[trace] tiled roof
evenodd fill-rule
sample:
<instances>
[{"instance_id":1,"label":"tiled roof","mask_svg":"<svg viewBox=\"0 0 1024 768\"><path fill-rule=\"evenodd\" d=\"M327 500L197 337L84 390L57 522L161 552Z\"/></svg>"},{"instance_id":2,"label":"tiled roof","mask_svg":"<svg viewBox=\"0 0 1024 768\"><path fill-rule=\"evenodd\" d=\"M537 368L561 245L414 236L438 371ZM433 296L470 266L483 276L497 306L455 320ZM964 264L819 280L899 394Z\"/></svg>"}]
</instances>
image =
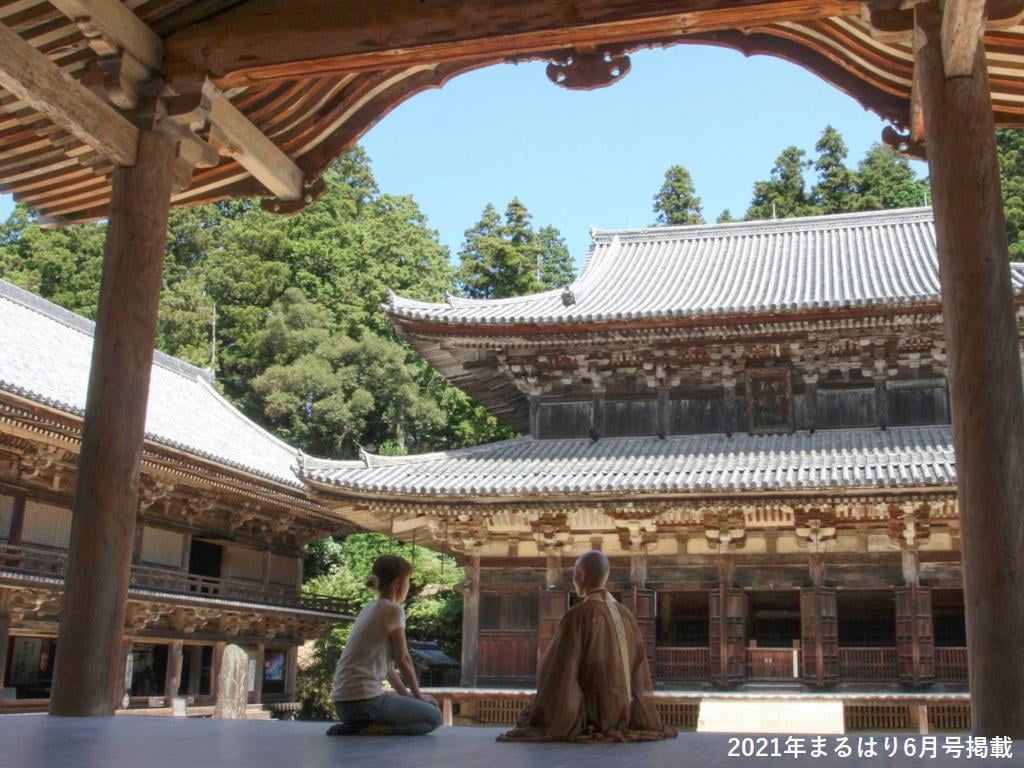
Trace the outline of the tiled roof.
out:
<instances>
[{"instance_id":1,"label":"tiled roof","mask_svg":"<svg viewBox=\"0 0 1024 768\"><path fill-rule=\"evenodd\" d=\"M414 661L417 661L426 666L441 667L459 667L460 663L449 656L443 651L437 642L431 641L410 641L408 645L408 650Z\"/></svg>"},{"instance_id":2,"label":"tiled roof","mask_svg":"<svg viewBox=\"0 0 1024 768\"><path fill-rule=\"evenodd\" d=\"M453 297L444 303L430 303L392 296L385 308L393 317L454 324L578 323L636 319L760 314L879 305L906 305L938 302L940 288L931 208L909 209L767 221L613 231L592 231L592 246L583 272L569 287L526 296L496 300L475 300ZM1011 266L1015 291L1024 291L1024 263Z\"/></svg>"},{"instance_id":3,"label":"tiled roof","mask_svg":"<svg viewBox=\"0 0 1024 768\"><path fill-rule=\"evenodd\" d=\"M298 488L302 485L294 473L296 451L248 419L213 388L208 372L157 351L154 359L146 424L146 437L154 442ZM94 323L4 281L0 283L0 389L80 417L84 412L93 341Z\"/></svg>"},{"instance_id":4,"label":"tiled roof","mask_svg":"<svg viewBox=\"0 0 1024 768\"><path fill-rule=\"evenodd\" d=\"M465 449L403 457L366 456L360 461L303 460L302 474L312 483L349 491L399 496L463 497L624 492L685 493L787 491L825 489L875 489L955 485L955 469L951 430L946 426L829 430L773 435L708 435L587 439L541 440L525 437Z\"/></svg>"}]
</instances>

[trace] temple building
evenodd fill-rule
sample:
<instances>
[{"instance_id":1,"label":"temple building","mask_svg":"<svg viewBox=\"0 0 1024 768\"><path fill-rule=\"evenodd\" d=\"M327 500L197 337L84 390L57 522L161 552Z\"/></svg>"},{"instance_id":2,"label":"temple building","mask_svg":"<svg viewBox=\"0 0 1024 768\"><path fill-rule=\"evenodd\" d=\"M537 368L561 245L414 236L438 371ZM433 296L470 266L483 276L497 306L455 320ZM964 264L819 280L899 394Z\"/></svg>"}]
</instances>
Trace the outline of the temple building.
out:
<instances>
[{"instance_id":1,"label":"temple building","mask_svg":"<svg viewBox=\"0 0 1024 768\"><path fill-rule=\"evenodd\" d=\"M530 685L538 657L571 601L571 562L583 550L600 547L612 560L611 588L632 607L640 622L659 688L750 686L759 683L811 688L964 690L967 672L959 524L943 325L932 211L925 208L771 221L594 232L582 275L565 288L517 298L426 303L392 296L385 308L399 333L436 368L523 436L477 447L404 457L365 455L355 462L303 458L301 474L319 498L355 525L458 554L467 569L463 634L462 684L473 686ZM1024 265L1012 265L1018 332L1024 327Z\"/></svg>"},{"instance_id":2,"label":"temple building","mask_svg":"<svg viewBox=\"0 0 1024 768\"><path fill-rule=\"evenodd\" d=\"M153 365L123 647L125 666L123 705L172 711L175 698L188 714L208 714L217 699L218 663L226 643L240 644L250 655L249 708L286 717L295 711L297 648L306 639L322 636L331 625L347 619L338 600L301 592L303 546L312 539L348 529L327 507L310 500L295 473L295 451L243 416L215 390L208 372L157 352ZM44 710L49 695L71 524L71 509L93 340L94 323L0 280L0 528L0 712Z\"/></svg>"}]
</instances>

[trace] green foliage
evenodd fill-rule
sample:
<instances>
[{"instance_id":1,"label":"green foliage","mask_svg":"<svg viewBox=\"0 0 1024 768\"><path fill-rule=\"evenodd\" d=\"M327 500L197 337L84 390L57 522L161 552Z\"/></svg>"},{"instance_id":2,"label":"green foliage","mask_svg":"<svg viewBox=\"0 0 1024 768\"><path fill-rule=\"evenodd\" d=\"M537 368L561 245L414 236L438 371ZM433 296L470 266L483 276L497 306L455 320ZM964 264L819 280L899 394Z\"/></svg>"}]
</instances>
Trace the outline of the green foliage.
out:
<instances>
[{"instance_id":1,"label":"green foliage","mask_svg":"<svg viewBox=\"0 0 1024 768\"><path fill-rule=\"evenodd\" d=\"M828 214L854 210L857 187L857 174L845 166L845 160L848 154L848 150L842 136L829 124L824 130L815 147L817 158L813 164L819 180L812 190L812 197L819 213Z\"/></svg>"},{"instance_id":2,"label":"green foliage","mask_svg":"<svg viewBox=\"0 0 1024 768\"><path fill-rule=\"evenodd\" d=\"M326 192L302 214L288 218L270 215L249 199L173 211L169 220L157 348L200 366L213 368L221 391L248 414L307 452L352 457L359 446L412 445L418 449L473 444L509 434L497 421L431 369L398 338L381 307L389 289L422 300L440 300L452 286L453 273L445 250L412 197L383 194L374 180L368 157L359 147L342 156L325 174ZM75 311L95 316L105 227L97 224L45 230L20 206L0 228L0 275ZM509 238L535 249L544 276L561 281L572 265L563 241L552 227L533 234L525 208L510 206Z\"/></svg>"},{"instance_id":3,"label":"green foliage","mask_svg":"<svg viewBox=\"0 0 1024 768\"><path fill-rule=\"evenodd\" d=\"M527 209L517 197L507 205L504 221L492 204L486 204L479 221L465 232L465 241L459 255L460 264L456 277L464 295L471 298L503 298L523 295L562 286L570 282L574 276L573 264L564 240L554 227L546 226L535 232Z\"/></svg>"},{"instance_id":4,"label":"green foliage","mask_svg":"<svg viewBox=\"0 0 1024 768\"><path fill-rule=\"evenodd\" d=\"M312 559L316 563L317 573L306 581L306 588L313 592L343 598L355 613L377 596L362 583L377 556L384 554L398 554L413 563L410 594L405 606L407 621L406 636L412 640L436 640L449 655L456 659L461 656L461 627L462 597L457 588L465 578L463 570L450 558L419 546L395 542L381 534L350 534L307 547L307 569ZM333 719L333 709L329 697L334 669L348 635L349 627L334 629L327 637L316 641L312 654L300 671L298 678L298 694L303 706L303 718Z\"/></svg>"},{"instance_id":5,"label":"green foliage","mask_svg":"<svg viewBox=\"0 0 1024 768\"><path fill-rule=\"evenodd\" d=\"M719 215L716 220L716 223L726 223L736 221L732 214L729 208L725 208Z\"/></svg>"},{"instance_id":6,"label":"green foliage","mask_svg":"<svg viewBox=\"0 0 1024 768\"><path fill-rule=\"evenodd\" d=\"M908 160L885 146L874 143L854 170L846 166L848 150L842 136L831 126L826 126L815 146L816 158L811 162L802 149L794 146L787 147L777 159L769 180L756 182L747 219L777 218L918 206L928 204L927 182L918 178ZM813 166L816 181L808 192L804 176Z\"/></svg>"},{"instance_id":7,"label":"green foliage","mask_svg":"<svg viewBox=\"0 0 1024 768\"><path fill-rule=\"evenodd\" d=\"M656 215L656 226L671 226L697 224L704 224L701 199L696 195L694 183L688 170L680 165L672 165L667 169L662 187L654 198L653 209Z\"/></svg>"},{"instance_id":8,"label":"green foliage","mask_svg":"<svg viewBox=\"0 0 1024 768\"><path fill-rule=\"evenodd\" d=\"M929 200L927 182L917 178L906 157L901 156L886 146L875 144L870 147L858 166L856 176L856 193L851 210L874 210L927 205Z\"/></svg>"},{"instance_id":9,"label":"green foliage","mask_svg":"<svg viewBox=\"0 0 1024 768\"><path fill-rule=\"evenodd\" d=\"M996 134L997 149L999 156L1003 199L1010 253L1010 259L1017 261L1024 260L1024 131L1017 129L997 129Z\"/></svg>"},{"instance_id":10,"label":"green foliage","mask_svg":"<svg viewBox=\"0 0 1024 768\"><path fill-rule=\"evenodd\" d=\"M252 379L252 387L259 400L264 418L285 439L318 455L353 455L361 444L375 447L390 441L404 449L407 443L427 447L442 440L446 418L440 404L420 387L420 370L404 346L366 331L357 339L332 330L329 312L310 302L298 288L289 288L273 308L259 336L263 372Z\"/></svg>"},{"instance_id":11,"label":"green foliage","mask_svg":"<svg viewBox=\"0 0 1024 768\"><path fill-rule=\"evenodd\" d=\"M810 215L816 212L812 197L806 189L804 173L811 165L811 161L806 159L806 153L800 148L791 145L783 150L776 160L771 172L769 180L755 182L752 201L746 215L746 219L762 219L785 218Z\"/></svg>"},{"instance_id":12,"label":"green foliage","mask_svg":"<svg viewBox=\"0 0 1024 768\"><path fill-rule=\"evenodd\" d=\"M71 226L57 229L44 229L38 226L25 207L19 203L6 222L0 223L0 274L4 279L28 290L42 295L75 312L94 319L96 312L106 226L91 224Z\"/></svg>"}]
</instances>

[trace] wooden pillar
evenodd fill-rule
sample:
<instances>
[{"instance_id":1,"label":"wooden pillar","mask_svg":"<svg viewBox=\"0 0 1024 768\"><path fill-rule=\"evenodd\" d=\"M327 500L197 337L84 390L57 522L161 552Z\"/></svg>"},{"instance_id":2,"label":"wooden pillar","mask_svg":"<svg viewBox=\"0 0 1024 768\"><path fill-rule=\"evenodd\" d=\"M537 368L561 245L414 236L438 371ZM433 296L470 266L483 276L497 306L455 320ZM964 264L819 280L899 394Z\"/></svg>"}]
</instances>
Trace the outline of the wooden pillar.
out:
<instances>
[{"instance_id":1,"label":"wooden pillar","mask_svg":"<svg viewBox=\"0 0 1024 768\"><path fill-rule=\"evenodd\" d=\"M223 665L223 657L226 646L226 642L218 642L213 644L210 684L210 692L215 703L219 699L220 691L219 681L221 669Z\"/></svg>"},{"instance_id":2,"label":"wooden pillar","mask_svg":"<svg viewBox=\"0 0 1024 768\"><path fill-rule=\"evenodd\" d=\"M265 653L265 645L261 643L256 646L255 663L255 670L253 690L249 699L250 703L262 703L262 690L264 669Z\"/></svg>"},{"instance_id":3,"label":"wooden pillar","mask_svg":"<svg viewBox=\"0 0 1024 768\"><path fill-rule=\"evenodd\" d=\"M133 542L131 563L135 564L139 564L141 559L145 526L144 521L144 516L141 512L137 515Z\"/></svg>"},{"instance_id":4,"label":"wooden pillar","mask_svg":"<svg viewBox=\"0 0 1024 768\"><path fill-rule=\"evenodd\" d=\"M289 646L287 653L285 675L285 693L288 701L295 701L296 686L298 667L298 646Z\"/></svg>"},{"instance_id":5,"label":"wooden pillar","mask_svg":"<svg viewBox=\"0 0 1024 768\"><path fill-rule=\"evenodd\" d=\"M133 643L131 639L126 637L122 641L119 651L121 676L120 681L119 688L117 692L117 707L127 709L129 705L130 691L133 673L133 660L132 653Z\"/></svg>"},{"instance_id":6,"label":"wooden pillar","mask_svg":"<svg viewBox=\"0 0 1024 768\"><path fill-rule=\"evenodd\" d=\"M638 550L630 553L630 577L631 585L642 589L646 588L647 574L647 559L645 547L641 546Z\"/></svg>"},{"instance_id":7,"label":"wooden pillar","mask_svg":"<svg viewBox=\"0 0 1024 768\"><path fill-rule=\"evenodd\" d=\"M465 574L469 584L464 593L463 598L462 651L461 685L466 686L475 686L477 679L477 670L480 600L480 582L481 572L479 555L472 554L465 569Z\"/></svg>"},{"instance_id":8,"label":"wooden pillar","mask_svg":"<svg viewBox=\"0 0 1024 768\"><path fill-rule=\"evenodd\" d=\"M164 687L165 705L170 707L172 698L177 697L180 686L183 666L183 643L179 639L168 643L167 668Z\"/></svg>"},{"instance_id":9,"label":"wooden pillar","mask_svg":"<svg viewBox=\"0 0 1024 768\"><path fill-rule=\"evenodd\" d=\"M983 45L979 44L970 76L944 77L938 4L916 4L915 59L924 117L942 295L958 485L973 732L978 735L1024 738L1024 657L1019 646L1024 627L1024 527L1020 523L1024 484L1024 407L1019 340L1012 297L990 93Z\"/></svg>"},{"instance_id":10,"label":"wooden pillar","mask_svg":"<svg viewBox=\"0 0 1024 768\"><path fill-rule=\"evenodd\" d=\"M605 434L605 412L604 401L605 391L603 387L593 387L589 435L595 440Z\"/></svg>"},{"instance_id":11,"label":"wooden pillar","mask_svg":"<svg viewBox=\"0 0 1024 768\"><path fill-rule=\"evenodd\" d=\"M887 428L889 423L888 406L888 393L887 380L884 375L877 375L874 380L876 418L878 426L883 429Z\"/></svg>"},{"instance_id":12,"label":"wooden pillar","mask_svg":"<svg viewBox=\"0 0 1024 768\"><path fill-rule=\"evenodd\" d=\"M442 716L442 725L448 727L453 726L453 705L451 696L441 697L440 705Z\"/></svg>"},{"instance_id":13,"label":"wooden pillar","mask_svg":"<svg viewBox=\"0 0 1024 768\"><path fill-rule=\"evenodd\" d=\"M739 420L737 396L736 389L737 383L734 378L725 382L724 387L724 408L725 430L726 434L730 436L737 431Z\"/></svg>"},{"instance_id":14,"label":"wooden pillar","mask_svg":"<svg viewBox=\"0 0 1024 768\"><path fill-rule=\"evenodd\" d=\"M15 496L13 500L11 524L8 541L9 546L16 546L22 543L24 523L25 507L25 498L20 496Z\"/></svg>"},{"instance_id":15,"label":"wooden pillar","mask_svg":"<svg viewBox=\"0 0 1024 768\"><path fill-rule=\"evenodd\" d=\"M559 551L554 548L549 548L546 553L546 557L545 561L546 567L546 586L552 589L562 587L562 579L561 556Z\"/></svg>"},{"instance_id":16,"label":"wooden pillar","mask_svg":"<svg viewBox=\"0 0 1024 768\"><path fill-rule=\"evenodd\" d=\"M113 715L122 670L119 663L138 498L138 481L157 316L176 145L158 131L140 132L136 166L116 168L114 174L97 318L76 485L60 627L49 711L53 715Z\"/></svg>"},{"instance_id":17,"label":"wooden pillar","mask_svg":"<svg viewBox=\"0 0 1024 768\"><path fill-rule=\"evenodd\" d=\"M538 395L531 395L528 397L529 407L529 431L530 435L537 439L540 435L539 422L541 397Z\"/></svg>"},{"instance_id":18,"label":"wooden pillar","mask_svg":"<svg viewBox=\"0 0 1024 768\"><path fill-rule=\"evenodd\" d=\"M180 566L180 570L187 573L189 569L191 551L192 535L190 532L186 532L183 537L182 554Z\"/></svg>"},{"instance_id":19,"label":"wooden pillar","mask_svg":"<svg viewBox=\"0 0 1024 768\"><path fill-rule=\"evenodd\" d=\"M901 566L904 583L908 586L918 586L920 582L919 579L919 555L916 546L905 546L901 551Z\"/></svg>"},{"instance_id":20,"label":"wooden pillar","mask_svg":"<svg viewBox=\"0 0 1024 768\"><path fill-rule=\"evenodd\" d=\"M819 376L816 374L806 374L803 378L805 385L805 401L807 417L807 425L810 432L814 432L817 427L818 418L817 413L818 396L817 398Z\"/></svg>"},{"instance_id":21,"label":"wooden pillar","mask_svg":"<svg viewBox=\"0 0 1024 768\"><path fill-rule=\"evenodd\" d=\"M657 428L657 434L662 438L666 437L671 431L671 417L670 384L664 383L658 386L657 397L657 408L656 412Z\"/></svg>"},{"instance_id":22,"label":"wooden pillar","mask_svg":"<svg viewBox=\"0 0 1024 768\"><path fill-rule=\"evenodd\" d=\"M2 616L0 614L0 689L4 689L6 682L5 673L6 671L9 641L10 636L11 620L9 613L5 610Z\"/></svg>"}]
</instances>

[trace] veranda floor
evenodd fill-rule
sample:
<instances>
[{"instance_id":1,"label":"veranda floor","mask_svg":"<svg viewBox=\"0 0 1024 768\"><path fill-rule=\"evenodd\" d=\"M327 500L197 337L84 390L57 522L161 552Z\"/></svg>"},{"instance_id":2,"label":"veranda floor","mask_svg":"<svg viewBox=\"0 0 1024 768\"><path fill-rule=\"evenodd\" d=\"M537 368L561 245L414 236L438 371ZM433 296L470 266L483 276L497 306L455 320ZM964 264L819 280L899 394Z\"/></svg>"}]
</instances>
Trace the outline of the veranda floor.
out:
<instances>
[{"instance_id":1,"label":"veranda floor","mask_svg":"<svg viewBox=\"0 0 1024 768\"><path fill-rule=\"evenodd\" d=\"M1024 766L1024 742L1014 742L1012 759L938 757L933 760L899 757L856 758L856 738L867 734L850 735L855 750L851 758L834 755L824 758L782 756L755 758L729 757L730 737L724 734L682 733L677 739L651 743L598 745L558 744L497 744L494 739L501 729L486 727L443 728L426 737L326 737L323 723L263 721L226 721L148 717L123 717L99 719L51 718L45 715L0 716L0 768L335 768L342 765L363 768L555 768L714 768L718 766L831 766L847 768L925 765L934 766L1007 765ZM828 736L830 754L836 741Z\"/></svg>"}]
</instances>

